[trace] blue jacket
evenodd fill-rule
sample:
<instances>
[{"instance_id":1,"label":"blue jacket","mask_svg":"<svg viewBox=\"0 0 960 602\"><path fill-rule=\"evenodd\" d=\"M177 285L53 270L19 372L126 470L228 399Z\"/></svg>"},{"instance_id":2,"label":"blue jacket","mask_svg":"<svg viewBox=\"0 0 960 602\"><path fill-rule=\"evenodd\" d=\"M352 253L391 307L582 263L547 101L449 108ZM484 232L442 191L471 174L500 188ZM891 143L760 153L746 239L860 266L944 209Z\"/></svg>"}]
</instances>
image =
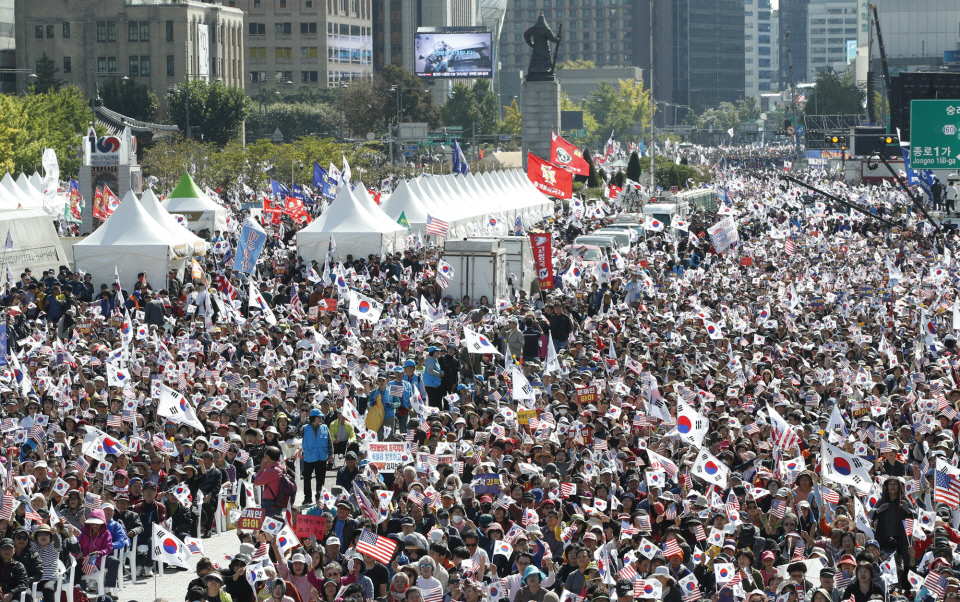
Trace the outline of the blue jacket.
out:
<instances>
[{"instance_id":1,"label":"blue jacket","mask_svg":"<svg viewBox=\"0 0 960 602\"><path fill-rule=\"evenodd\" d=\"M321 421L319 427L315 430L312 424L304 424L302 445L303 451L303 460L306 462L324 461L328 459L331 445L330 434L328 426Z\"/></svg>"},{"instance_id":2,"label":"blue jacket","mask_svg":"<svg viewBox=\"0 0 960 602\"><path fill-rule=\"evenodd\" d=\"M397 406L394 402L392 397L388 394L389 388L389 383L386 391L383 391L378 387L371 391L367 399L368 407L371 407L379 401L384 405L384 418L393 418L395 415L395 410Z\"/></svg>"},{"instance_id":3,"label":"blue jacket","mask_svg":"<svg viewBox=\"0 0 960 602\"><path fill-rule=\"evenodd\" d=\"M439 376L440 368L438 360L433 357L428 357L425 363L425 367L423 375L424 385L427 387L439 387L441 384L441 377ZM432 371L438 372L436 375L430 373Z\"/></svg>"},{"instance_id":4,"label":"blue jacket","mask_svg":"<svg viewBox=\"0 0 960 602\"><path fill-rule=\"evenodd\" d=\"M113 542L113 549L123 549L128 545L129 541L127 537L125 528L123 524L116 520L112 519L107 523L107 528L111 535Z\"/></svg>"}]
</instances>

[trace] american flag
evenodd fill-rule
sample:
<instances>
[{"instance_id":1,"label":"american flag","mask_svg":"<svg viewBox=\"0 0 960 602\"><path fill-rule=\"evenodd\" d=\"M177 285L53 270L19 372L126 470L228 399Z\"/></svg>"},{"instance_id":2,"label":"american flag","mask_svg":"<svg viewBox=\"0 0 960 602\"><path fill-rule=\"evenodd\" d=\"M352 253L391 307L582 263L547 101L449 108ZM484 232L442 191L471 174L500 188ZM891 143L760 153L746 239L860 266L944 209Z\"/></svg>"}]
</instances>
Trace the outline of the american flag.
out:
<instances>
[{"instance_id":1,"label":"american flag","mask_svg":"<svg viewBox=\"0 0 960 602\"><path fill-rule=\"evenodd\" d=\"M422 508L427 501L426 497L416 489L412 489L408 494L408 500L413 503Z\"/></svg>"},{"instance_id":2,"label":"american flag","mask_svg":"<svg viewBox=\"0 0 960 602\"><path fill-rule=\"evenodd\" d=\"M561 497L566 498L573 494L576 490L576 485L569 483L560 483L560 493Z\"/></svg>"},{"instance_id":3,"label":"american flag","mask_svg":"<svg viewBox=\"0 0 960 602\"><path fill-rule=\"evenodd\" d=\"M364 528L356 545L356 551L369 555L389 566L392 559L398 543L386 537L382 537Z\"/></svg>"},{"instance_id":4,"label":"american flag","mask_svg":"<svg viewBox=\"0 0 960 602\"><path fill-rule=\"evenodd\" d=\"M243 449L239 449L237 453L237 457L241 462L246 463L250 458L249 452Z\"/></svg>"},{"instance_id":5,"label":"american flag","mask_svg":"<svg viewBox=\"0 0 960 602\"><path fill-rule=\"evenodd\" d=\"M39 523L43 523L43 519L40 514L36 512L30 503L25 503L25 513L24 515L26 519Z\"/></svg>"},{"instance_id":6,"label":"american flag","mask_svg":"<svg viewBox=\"0 0 960 602\"><path fill-rule=\"evenodd\" d=\"M268 543L264 542L259 545L252 558L255 561L259 559L267 556L269 552L269 548Z\"/></svg>"},{"instance_id":7,"label":"american flag","mask_svg":"<svg viewBox=\"0 0 960 602\"><path fill-rule=\"evenodd\" d=\"M788 238L784 244L784 250L787 255L791 256L795 254L797 247L792 238Z\"/></svg>"},{"instance_id":8,"label":"american flag","mask_svg":"<svg viewBox=\"0 0 960 602\"><path fill-rule=\"evenodd\" d=\"M90 575L97 572L98 568L96 565L96 561L94 556L90 555L85 558L81 567L83 574Z\"/></svg>"},{"instance_id":9,"label":"american flag","mask_svg":"<svg viewBox=\"0 0 960 602\"><path fill-rule=\"evenodd\" d=\"M91 493L87 493L85 497L84 504L86 508L90 511L96 510L100 508L101 504L101 496Z\"/></svg>"},{"instance_id":10,"label":"american flag","mask_svg":"<svg viewBox=\"0 0 960 602\"><path fill-rule=\"evenodd\" d=\"M428 214L426 224L426 233L438 236L447 236L448 223L432 216Z\"/></svg>"},{"instance_id":11,"label":"american flag","mask_svg":"<svg viewBox=\"0 0 960 602\"><path fill-rule=\"evenodd\" d=\"M73 467L78 473L82 474L86 472L89 467L89 462L85 458L81 456L76 459L73 463Z\"/></svg>"},{"instance_id":12,"label":"american flag","mask_svg":"<svg viewBox=\"0 0 960 602\"><path fill-rule=\"evenodd\" d=\"M42 442L45 432L43 426L38 424L31 427L30 438L38 442Z\"/></svg>"},{"instance_id":13,"label":"american flag","mask_svg":"<svg viewBox=\"0 0 960 602\"><path fill-rule=\"evenodd\" d=\"M674 555L678 555L682 553L682 551L675 537L663 543L664 550L665 554L668 558Z\"/></svg>"},{"instance_id":14,"label":"american flag","mask_svg":"<svg viewBox=\"0 0 960 602\"><path fill-rule=\"evenodd\" d=\"M247 412L247 420L250 422L254 422L257 420L259 413L259 408L257 402L250 402Z\"/></svg>"},{"instance_id":15,"label":"american flag","mask_svg":"<svg viewBox=\"0 0 960 602\"><path fill-rule=\"evenodd\" d=\"M422 591L422 598L423 602L443 602L444 596L444 592L442 587L438 586L429 590Z\"/></svg>"},{"instance_id":16,"label":"american flag","mask_svg":"<svg viewBox=\"0 0 960 602\"><path fill-rule=\"evenodd\" d=\"M938 599L943 597L945 588L947 584L947 578L939 573L931 570L928 574L924 582L924 587Z\"/></svg>"},{"instance_id":17,"label":"american flag","mask_svg":"<svg viewBox=\"0 0 960 602\"><path fill-rule=\"evenodd\" d=\"M821 491L822 498L829 503L835 504L839 503L840 496L837 492L822 486Z\"/></svg>"},{"instance_id":18,"label":"american flag","mask_svg":"<svg viewBox=\"0 0 960 602\"><path fill-rule=\"evenodd\" d=\"M834 579L835 589L843 591L848 587L852 580L852 576L848 572L844 571L839 571L835 573Z\"/></svg>"},{"instance_id":19,"label":"american flag","mask_svg":"<svg viewBox=\"0 0 960 602\"><path fill-rule=\"evenodd\" d=\"M783 501L779 500L772 500L770 510L771 514L775 516L778 519L783 519L786 509L787 503Z\"/></svg>"},{"instance_id":20,"label":"american flag","mask_svg":"<svg viewBox=\"0 0 960 602\"><path fill-rule=\"evenodd\" d=\"M641 530L648 531L652 531L650 518L649 515L639 515L638 518L638 522Z\"/></svg>"},{"instance_id":21,"label":"american flag","mask_svg":"<svg viewBox=\"0 0 960 602\"><path fill-rule=\"evenodd\" d=\"M2 508L0 508L0 519L9 521L12 517L15 499L11 493L4 493L3 498Z\"/></svg>"},{"instance_id":22,"label":"american flag","mask_svg":"<svg viewBox=\"0 0 960 602\"><path fill-rule=\"evenodd\" d=\"M697 541L706 541L706 535L702 525L696 525L694 529L695 535Z\"/></svg>"},{"instance_id":23,"label":"american flag","mask_svg":"<svg viewBox=\"0 0 960 602\"><path fill-rule=\"evenodd\" d=\"M608 451L608 442L604 439L594 439L594 447L596 451Z\"/></svg>"},{"instance_id":24,"label":"american flag","mask_svg":"<svg viewBox=\"0 0 960 602\"><path fill-rule=\"evenodd\" d=\"M805 559L805 542L802 540L800 540L795 547L793 557L793 561L799 561Z\"/></svg>"},{"instance_id":25,"label":"american flag","mask_svg":"<svg viewBox=\"0 0 960 602\"><path fill-rule=\"evenodd\" d=\"M639 576L637 572L632 563L630 563L623 567L618 573L618 579L627 579L632 581Z\"/></svg>"},{"instance_id":26,"label":"american flag","mask_svg":"<svg viewBox=\"0 0 960 602\"><path fill-rule=\"evenodd\" d=\"M488 394L488 398L489 398L496 402L500 401L502 399L502 395L497 390L493 390Z\"/></svg>"},{"instance_id":27,"label":"american flag","mask_svg":"<svg viewBox=\"0 0 960 602\"><path fill-rule=\"evenodd\" d=\"M223 295L225 297L231 300L235 300L238 294L223 272L219 272L215 278L215 282L218 288Z\"/></svg>"},{"instance_id":28,"label":"american flag","mask_svg":"<svg viewBox=\"0 0 960 602\"><path fill-rule=\"evenodd\" d=\"M115 428L122 428L122 417L119 415L111 415L113 414L107 416L107 426Z\"/></svg>"},{"instance_id":29,"label":"american flag","mask_svg":"<svg viewBox=\"0 0 960 602\"><path fill-rule=\"evenodd\" d=\"M953 508L960 506L960 471L942 460L938 460L935 475L935 501L944 503Z\"/></svg>"}]
</instances>

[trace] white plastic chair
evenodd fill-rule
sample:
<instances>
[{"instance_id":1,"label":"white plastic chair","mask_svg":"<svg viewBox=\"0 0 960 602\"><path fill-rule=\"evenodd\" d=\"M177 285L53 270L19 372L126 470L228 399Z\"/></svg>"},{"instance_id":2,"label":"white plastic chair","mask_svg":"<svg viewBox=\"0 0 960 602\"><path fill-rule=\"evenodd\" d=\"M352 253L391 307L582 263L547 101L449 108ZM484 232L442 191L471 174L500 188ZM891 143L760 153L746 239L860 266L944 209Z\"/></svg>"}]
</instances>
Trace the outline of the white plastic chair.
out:
<instances>
[{"instance_id":1,"label":"white plastic chair","mask_svg":"<svg viewBox=\"0 0 960 602\"><path fill-rule=\"evenodd\" d=\"M58 558L58 572L56 575L57 586L54 599L60 601L65 579L70 583L76 561L71 555L71 563L70 567L64 567L63 563ZM38 586L38 582L33 582L30 589L31 590L22 592L21 597L21 602L25 602L29 594L34 602L42 601L42 594L39 593ZM68 602L73 602L73 589L71 582L67 595Z\"/></svg>"},{"instance_id":2,"label":"white plastic chair","mask_svg":"<svg viewBox=\"0 0 960 602\"><path fill-rule=\"evenodd\" d=\"M139 535L132 539L124 549L115 551L114 556L120 560L119 576L118 579L120 583L119 588L122 592L124 579L123 577L124 565L128 564L130 569L131 581L133 585L138 585L137 566L137 554L136 552Z\"/></svg>"}]
</instances>

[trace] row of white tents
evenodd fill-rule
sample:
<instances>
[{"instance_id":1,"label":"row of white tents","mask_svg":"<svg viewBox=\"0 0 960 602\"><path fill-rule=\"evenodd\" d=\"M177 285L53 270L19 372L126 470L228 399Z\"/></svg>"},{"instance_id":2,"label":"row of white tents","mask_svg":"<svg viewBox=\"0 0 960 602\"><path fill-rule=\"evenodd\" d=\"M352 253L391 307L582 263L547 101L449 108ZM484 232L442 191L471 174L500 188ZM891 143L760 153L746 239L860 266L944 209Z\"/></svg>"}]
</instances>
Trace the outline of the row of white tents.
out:
<instances>
[{"instance_id":1,"label":"row of white tents","mask_svg":"<svg viewBox=\"0 0 960 602\"><path fill-rule=\"evenodd\" d=\"M404 249L410 234L426 234L428 216L448 223L448 238L465 237L484 230L489 216L505 223L507 229L512 229L518 215L526 228L555 212L554 203L534 187L522 171L512 170L463 175L427 176L401 181L394 192L377 205L361 183L352 190L344 185L326 211L297 234L298 253L306 260L323 263L332 237L340 256L364 257L370 254L394 253ZM411 229L399 223L402 215L409 224Z\"/></svg>"},{"instance_id":2,"label":"row of white tents","mask_svg":"<svg viewBox=\"0 0 960 602\"><path fill-rule=\"evenodd\" d=\"M0 210L30 209L43 210L44 207L41 176L35 172L33 176L28 177L22 172L15 181L8 171L0 181Z\"/></svg>"},{"instance_id":3,"label":"row of white tents","mask_svg":"<svg viewBox=\"0 0 960 602\"><path fill-rule=\"evenodd\" d=\"M76 269L92 274L94 283L112 283L115 279L115 269L123 286L129 286L136 281L137 274L143 272L151 286L158 290L165 285L169 269L183 270L194 256L204 255L208 244L180 224L165 205L171 200L160 203L153 191L148 189L138 199L132 191L128 192L110 217L95 231L73 246L73 255ZM205 194L202 200L213 202Z\"/></svg>"}]
</instances>

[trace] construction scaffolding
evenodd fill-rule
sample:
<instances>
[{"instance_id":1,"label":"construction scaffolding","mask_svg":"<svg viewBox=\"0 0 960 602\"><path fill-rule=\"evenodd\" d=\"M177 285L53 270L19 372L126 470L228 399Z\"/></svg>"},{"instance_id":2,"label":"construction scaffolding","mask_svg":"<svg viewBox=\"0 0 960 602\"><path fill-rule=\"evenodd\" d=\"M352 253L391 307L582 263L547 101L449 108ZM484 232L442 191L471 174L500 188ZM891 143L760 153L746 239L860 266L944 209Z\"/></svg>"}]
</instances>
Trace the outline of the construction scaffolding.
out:
<instances>
[{"instance_id":1,"label":"construction scaffolding","mask_svg":"<svg viewBox=\"0 0 960 602\"><path fill-rule=\"evenodd\" d=\"M869 124L867 114L850 115L843 114L839 115L804 115L806 150L837 150L835 146L827 144L825 140L826 136L831 135L850 136L851 128Z\"/></svg>"}]
</instances>

